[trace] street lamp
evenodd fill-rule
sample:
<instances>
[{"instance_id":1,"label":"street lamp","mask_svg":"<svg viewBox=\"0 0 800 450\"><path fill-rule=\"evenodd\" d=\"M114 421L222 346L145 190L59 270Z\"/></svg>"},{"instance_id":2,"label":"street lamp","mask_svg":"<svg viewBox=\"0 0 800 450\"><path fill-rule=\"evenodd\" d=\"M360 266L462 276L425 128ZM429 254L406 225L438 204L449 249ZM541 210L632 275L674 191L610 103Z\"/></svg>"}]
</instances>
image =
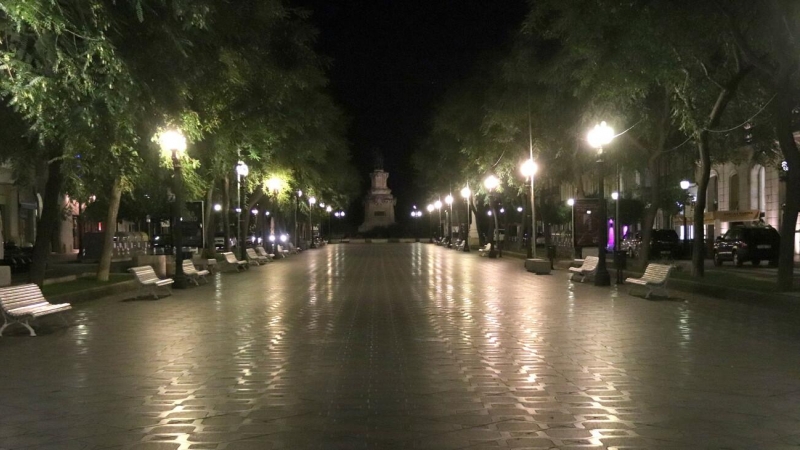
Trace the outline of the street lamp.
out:
<instances>
[{"instance_id":1,"label":"street lamp","mask_svg":"<svg viewBox=\"0 0 800 450\"><path fill-rule=\"evenodd\" d=\"M687 230L688 232L687 221L686 198L692 194L687 192L684 196L684 200L682 201L683 217L683 233L684 251L686 251L686 247L685 243L688 238ZM685 191L688 191L694 184L687 180L682 180L680 183L680 188Z\"/></svg>"},{"instance_id":2,"label":"street lamp","mask_svg":"<svg viewBox=\"0 0 800 450\"><path fill-rule=\"evenodd\" d=\"M299 248L299 241L298 230L297 215L300 198L304 195L301 189L296 192L295 199L294 222L294 244L296 249Z\"/></svg>"},{"instance_id":3,"label":"street lamp","mask_svg":"<svg viewBox=\"0 0 800 450\"><path fill-rule=\"evenodd\" d=\"M238 161L236 168L237 178L237 200L238 204L236 209L237 215L237 245L239 249L240 259L245 260L245 247L243 238L245 233L243 229L242 207L245 203L244 198L244 191L242 188L242 181L249 173L249 167L242 161Z\"/></svg>"},{"instance_id":4,"label":"street lamp","mask_svg":"<svg viewBox=\"0 0 800 450\"><path fill-rule=\"evenodd\" d=\"M530 180L530 196L531 218L531 235L528 242L527 255L528 258L536 258L536 234L537 236L535 213L535 202L534 179L535 175L538 170L538 166L533 159L528 159L521 165L521 171L522 175Z\"/></svg>"},{"instance_id":5,"label":"street lamp","mask_svg":"<svg viewBox=\"0 0 800 450\"><path fill-rule=\"evenodd\" d=\"M449 215L447 220L448 230L448 248L453 244L452 239L452 233L453 211L453 203L454 199L453 199L452 195L448 194L445 198L445 203L449 206L450 212L449 210Z\"/></svg>"},{"instance_id":6,"label":"street lamp","mask_svg":"<svg viewBox=\"0 0 800 450\"><path fill-rule=\"evenodd\" d=\"M309 225L310 241L309 248L316 248L316 245L314 241L313 228L313 223L312 218L313 208L317 201L317 200L314 196L308 198L309 206Z\"/></svg>"},{"instance_id":7,"label":"street lamp","mask_svg":"<svg viewBox=\"0 0 800 450\"><path fill-rule=\"evenodd\" d=\"M434 201L434 205L438 212L439 218L438 216L439 221L438 222L439 226L438 227L439 237L441 238L443 235L443 231L441 215L442 202L439 200Z\"/></svg>"},{"instance_id":8,"label":"street lamp","mask_svg":"<svg viewBox=\"0 0 800 450\"><path fill-rule=\"evenodd\" d=\"M608 145L615 138L614 130L603 121L590 130L587 136L587 140L590 146L596 149L597 153L598 173L598 191L600 214L600 226L598 232L598 255L599 261L596 271L594 284L597 286L610 286L610 276L607 269L606 258L607 232L607 215L604 190L604 169L603 146Z\"/></svg>"},{"instance_id":9,"label":"street lamp","mask_svg":"<svg viewBox=\"0 0 800 450\"><path fill-rule=\"evenodd\" d=\"M328 214L329 222L329 227L328 232L329 234L328 241L331 242L330 239L331 239L333 234L332 231L331 224L332 224L331 220L332 216L331 211L332 213L332 208L329 204L328 206L326 206L325 210Z\"/></svg>"},{"instance_id":10,"label":"street lamp","mask_svg":"<svg viewBox=\"0 0 800 450\"><path fill-rule=\"evenodd\" d=\"M171 155L174 173L173 186L173 190L175 194L172 216L172 224L173 246L175 249L175 266L174 287L180 289L186 288L188 284L183 269L183 252L182 231L180 226L181 218L181 211L183 203L182 169L180 156L186 150L187 144L184 135L178 130L169 130L161 133L159 137L159 144L163 152Z\"/></svg>"},{"instance_id":11,"label":"street lamp","mask_svg":"<svg viewBox=\"0 0 800 450\"><path fill-rule=\"evenodd\" d=\"M570 197L567 201L567 205L571 208L571 212L570 233L570 238L573 256L574 256L575 243L574 228L574 211L575 199Z\"/></svg>"},{"instance_id":12,"label":"street lamp","mask_svg":"<svg viewBox=\"0 0 800 450\"><path fill-rule=\"evenodd\" d=\"M471 227L471 218L470 203L471 191L468 186L461 189L461 195L466 201L466 230L464 236L464 243L463 252L470 252L469 243L469 234Z\"/></svg>"},{"instance_id":13,"label":"street lamp","mask_svg":"<svg viewBox=\"0 0 800 450\"><path fill-rule=\"evenodd\" d=\"M489 175L484 181L484 186L487 190L489 194L490 212L494 211L493 191L499 186L500 182L498 178L493 175ZM499 227L497 215L495 214L491 214L494 219L494 228L490 245L490 250L488 254L488 258L497 258L497 251L495 247L495 242L497 239L498 227Z\"/></svg>"},{"instance_id":14,"label":"street lamp","mask_svg":"<svg viewBox=\"0 0 800 450\"><path fill-rule=\"evenodd\" d=\"M222 205L218 203L216 204L214 204L213 208L215 212L220 212L222 209Z\"/></svg>"},{"instance_id":15,"label":"street lamp","mask_svg":"<svg viewBox=\"0 0 800 450\"><path fill-rule=\"evenodd\" d=\"M621 228L620 215L620 194L617 190L611 193L611 197L615 202L615 214L613 231L614 235L614 244L613 246L614 250L616 274L616 280L617 284L623 284L624 280L622 269L623 269L621 261L620 251L621 247L621 239L620 232Z\"/></svg>"},{"instance_id":16,"label":"street lamp","mask_svg":"<svg viewBox=\"0 0 800 450\"><path fill-rule=\"evenodd\" d=\"M435 208L436 207L432 204L428 204L426 209L429 213L429 231L431 235L430 238L431 243L433 240L433 228L432 224L433 214L432 214Z\"/></svg>"}]
</instances>

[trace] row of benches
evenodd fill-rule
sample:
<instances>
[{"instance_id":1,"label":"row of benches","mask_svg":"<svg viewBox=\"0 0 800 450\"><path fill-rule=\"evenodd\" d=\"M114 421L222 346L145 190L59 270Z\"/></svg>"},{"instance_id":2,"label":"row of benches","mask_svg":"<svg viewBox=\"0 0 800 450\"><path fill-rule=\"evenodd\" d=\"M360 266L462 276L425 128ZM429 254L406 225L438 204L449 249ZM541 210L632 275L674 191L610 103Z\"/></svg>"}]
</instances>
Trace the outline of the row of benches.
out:
<instances>
[{"instance_id":1,"label":"row of benches","mask_svg":"<svg viewBox=\"0 0 800 450\"><path fill-rule=\"evenodd\" d=\"M638 278L632 277L626 278L623 282L643 287L648 290L644 298L649 298L651 294L661 288L666 296L668 295L667 288L668 279L673 267L672 265L649 263L646 268L642 276ZM581 282L595 275L599 261L599 258L595 256L587 256L583 261L582 265L578 267L572 267L568 269L572 274L572 278L580 277Z\"/></svg>"},{"instance_id":2,"label":"row of benches","mask_svg":"<svg viewBox=\"0 0 800 450\"><path fill-rule=\"evenodd\" d=\"M72 307L70 303L52 304L45 299L38 285L34 284L23 285L0 288L0 308L4 321L0 329L0 338L5 329L14 324L20 324L28 330L31 336L37 336L30 322L41 317L70 310ZM137 298L143 292L148 293L158 300L159 290L165 290L171 294L171 286L175 283L172 278L159 278L150 265L129 268L141 290L137 291ZM221 253L227 265L235 268L236 272L246 269L250 265L260 265L272 261L277 255L268 253L261 246L254 249L246 249L247 261L238 260L232 252ZM217 260L208 260L207 265L208 269L198 269L191 260L183 260L182 267L184 275L192 282L199 286L200 282L207 283L207 278L215 264ZM298 250L284 249L278 245L278 257L284 257L292 252L298 253ZM60 316L62 320L66 323L64 317Z\"/></svg>"}]
</instances>

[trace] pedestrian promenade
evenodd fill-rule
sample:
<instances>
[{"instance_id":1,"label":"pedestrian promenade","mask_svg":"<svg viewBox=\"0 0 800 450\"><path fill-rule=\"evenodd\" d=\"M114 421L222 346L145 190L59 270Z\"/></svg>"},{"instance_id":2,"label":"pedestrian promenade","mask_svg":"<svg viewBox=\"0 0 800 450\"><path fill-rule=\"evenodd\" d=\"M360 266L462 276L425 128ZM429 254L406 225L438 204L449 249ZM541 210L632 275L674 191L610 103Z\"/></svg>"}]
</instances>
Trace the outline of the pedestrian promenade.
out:
<instances>
[{"instance_id":1,"label":"pedestrian promenade","mask_svg":"<svg viewBox=\"0 0 800 450\"><path fill-rule=\"evenodd\" d=\"M16 327L0 340L0 449L407 449L495 449L499 448L570 449L797 449L800 443L800 309L785 305L732 302L673 291L668 299L645 300L617 289L570 282L565 270L541 277L525 272L519 259L491 260L426 244L330 245L244 272L215 274L210 285L188 289L159 300L124 301L121 296L76 303L66 329L56 320L44 319L37 338Z\"/></svg>"}]
</instances>

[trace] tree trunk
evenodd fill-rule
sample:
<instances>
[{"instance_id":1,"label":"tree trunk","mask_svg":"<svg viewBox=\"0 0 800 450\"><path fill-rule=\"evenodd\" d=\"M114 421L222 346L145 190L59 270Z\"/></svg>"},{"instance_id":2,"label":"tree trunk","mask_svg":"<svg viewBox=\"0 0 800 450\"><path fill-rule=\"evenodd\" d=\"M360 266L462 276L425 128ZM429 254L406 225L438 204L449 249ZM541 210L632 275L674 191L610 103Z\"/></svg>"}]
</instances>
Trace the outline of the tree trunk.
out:
<instances>
[{"instance_id":1,"label":"tree trunk","mask_svg":"<svg viewBox=\"0 0 800 450\"><path fill-rule=\"evenodd\" d=\"M697 198L693 214L693 218L694 236L692 246L692 277L704 277L704 243L705 239L704 216L706 205L708 183L710 179L711 162L709 149L708 132L704 130L700 132L698 143L698 147L700 167L700 177L697 181Z\"/></svg>"},{"instance_id":2,"label":"tree trunk","mask_svg":"<svg viewBox=\"0 0 800 450\"><path fill-rule=\"evenodd\" d=\"M222 216L224 231L224 237L225 241L224 245L227 252L231 251L230 217L231 212L230 191L230 178L229 174L226 174L223 180L223 189L222 212Z\"/></svg>"},{"instance_id":3,"label":"tree trunk","mask_svg":"<svg viewBox=\"0 0 800 450\"><path fill-rule=\"evenodd\" d=\"M734 76L719 93L716 101L709 115L708 122L704 129L699 131L698 142L698 148L701 174L697 184L697 200L693 214L694 232L692 263L692 275L696 277L704 277L704 246L705 242L704 215L706 206L707 190L710 177L711 164L709 134L708 130L718 126L725 111L743 79L752 71L752 66L747 65L740 68Z\"/></svg>"},{"instance_id":4,"label":"tree trunk","mask_svg":"<svg viewBox=\"0 0 800 450\"><path fill-rule=\"evenodd\" d=\"M103 235L103 245L101 257L97 273L97 281L104 282L108 281L114 245L113 239L116 228L118 214L122 192L121 177L117 175L113 182L107 213L106 224L106 228Z\"/></svg>"},{"instance_id":5,"label":"tree trunk","mask_svg":"<svg viewBox=\"0 0 800 450\"><path fill-rule=\"evenodd\" d=\"M60 158L49 163L43 199L42 214L36 230L36 239L33 250L33 259L30 271L30 280L41 287L44 281L48 258L51 251L52 241L56 229L58 229L61 209L58 201L63 182L63 175L61 171L62 162Z\"/></svg>"},{"instance_id":6,"label":"tree trunk","mask_svg":"<svg viewBox=\"0 0 800 450\"><path fill-rule=\"evenodd\" d=\"M205 206L205 227L203 231L205 236L204 240L205 242L204 257L209 258L213 258L215 253L215 235L216 225L215 220L216 216L213 209L213 196L215 185L215 180L212 179L209 188L206 193Z\"/></svg>"},{"instance_id":7,"label":"tree trunk","mask_svg":"<svg viewBox=\"0 0 800 450\"><path fill-rule=\"evenodd\" d=\"M788 165L786 183L786 199L780 231L781 238L780 245L777 284L779 290L790 291L793 287L794 251L794 241L798 212L800 208L800 169L800 155L794 137L792 125L792 113L793 103L788 82L784 81L777 84L777 95L775 99L775 117L777 137L784 157Z\"/></svg>"}]
</instances>

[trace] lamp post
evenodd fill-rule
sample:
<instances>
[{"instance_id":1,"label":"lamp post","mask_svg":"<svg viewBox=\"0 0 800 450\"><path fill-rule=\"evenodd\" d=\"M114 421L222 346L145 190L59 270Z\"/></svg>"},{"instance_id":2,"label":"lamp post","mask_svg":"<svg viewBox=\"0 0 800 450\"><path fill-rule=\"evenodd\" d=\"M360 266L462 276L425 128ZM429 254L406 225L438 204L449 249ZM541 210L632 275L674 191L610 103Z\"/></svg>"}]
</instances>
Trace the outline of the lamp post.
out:
<instances>
[{"instance_id":1,"label":"lamp post","mask_svg":"<svg viewBox=\"0 0 800 450\"><path fill-rule=\"evenodd\" d=\"M599 260L595 276L595 286L610 286L610 276L607 269L606 258L607 234L607 211L604 190L604 169L603 146L608 144L614 139L614 130L603 121L592 129L587 136L587 140L590 146L596 149L598 169L598 190L600 214L600 226L598 232L598 256Z\"/></svg>"},{"instance_id":2,"label":"lamp post","mask_svg":"<svg viewBox=\"0 0 800 450\"><path fill-rule=\"evenodd\" d=\"M433 242L433 225L432 221L433 217L433 211L436 207L432 204L428 204L426 209L429 213L429 224L430 242Z\"/></svg>"},{"instance_id":3,"label":"lamp post","mask_svg":"<svg viewBox=\"0 0 800 450\"><path fill-rule=\"evenodd\" d=\"M182 169L180 156L186 149L186 140L182 133L178 130L169 130L162 133L159 137L159 143L163 152L171 154L174 175L173 182L173 190L175 194L172 215L172 224L173 246L175 250L175 264L174 287L180 289L185 289L188 284L182 267L183 261L183 252L182 231L180 226L181 220L181 211L183 202Z\"/></svg>"},{"instance_id":4,"label":"lamp post","mask_svg":"<svg viewBox=\"0 0 800 450\"><path fill-rule=\"evenodd\" d=\"M299 247L298 225L297 220L297 215L300 198L302 198L303 193L302 190L298 190L295 197L294 223L294 244L296 249L300 248Z\"/></svg>"},{"instance_id":5,"label":"lamp post","mask_svg":"<svg viewBox=\"0 0 800 450\"><path fill-rule=\"evenodd\" d=\"M442 203L440 200L436 200L434 203L435 208L438 210L439 219L438 234L440 238L443 236L443 231L441 213Z\"/></svg>"},{"instance_id":6,"label":"lamp post","mask_svg":"<svg viewBox=\"0 0 800 450\"><path fill-rule=\"evenodd\" d=\"M571 210L570 234L570 242L572 251L574 257L575 251L574 252L575 247L574 224L574 211L575 199L569 198L567 201L567 205L570 206Z\"/></svg>"},{"instance_id":7,"label":"lamp post","mask_svg":"<svg viewBox=\"0 0 800 450\"><path fill-rule=\"evenodd\" d=\"M316 245L314 241L313 228L313 224L312 217L314 206L316 203L316 198L312 196L313 197L309 197L309 225L310 241L309 248L316 248Z\"/></svg>"},{"instance_id":8,"label":"lamp post","mask_svg":"<svg viewBox=\"0 0 800 450\"><path fill-rule=\"evenodd\" d=\"M242 181L249 173L249 168L243 161L239 161L236 166L237 180L237 206L236 210L237 214L237 246L239 249L239 258L243 260L245 259L245 251L243 223L242 212L242 208L245 203L244 200L244 191L242 188Z\"/></svg>"},{"instance_id":9,"label":"lamp post","mask_svg":"<svg viewBox=\"0 0 800 450\"><path fill-rule=\"evenodd\" d=\"M527 256L529 258L537 258L536 245L536 238L537 232L536 228L535 207L535 198L534 181L535 175L538 169L538 166L532 158L527 160L522 164L521 169L522 175L529 179L530 183L530 196L531 218L531 235L528 243Z\"/></svg>"},{"instance_id":10,"label":"lamp post","mask_svg":"<svg viewBox=\"0 0 800 450\"><path fill-rule=\"evenodd\" d=\"M325 209L328 214L329 222L329 227L328 231L329 235L328 242L329 240L329 243L333 236L331 225L332 224L331 220L332 214L332 208L329 204Z\"/></svg>"},{"instance_id":11,"label":"lamp post","mask_svg":"<svg viewBox=\"0 0 800 450\"><path fill-rule=\"evenodd\" d=\"M686 199L682 200L683 212L683 238L685 243L687 237L687 228L686 205ZM685 192L690 188L691 184L688 180L683 180L680 182L680 186Z\"/></svg>"},{"instance_id":12,"label":"lamp post","mask_svg":"<svg viewBox=\"0 0 800 450\"><path fill-rule=\"evenodd\" d=\"M616 273L616 280L617 284L623 284L624 280L622 269L623 269L621 260L620 251L620 193L616 191L611 194L612 199L615 201L614 236L614 253Z\"/></svg>"},{"instance_id":13,"label":"lamp post","mask_svg":"<svg viewBox=\"0 0 800 450\"><path fill-rule=\"evenodd\" d=\"M464 243L463 252L470 252L469 243L469 234L471 227L471 218L470 203L471 191L468 186L461 189L461 195L466 201L466 229L464 235Z\"/></svg>"},{"instance_id":14,"label":"lamp post","mask_svg":"<svg viewBox=\"0 0 800 450\"><path fill-rule=\"evenodd\" d=\"M494 221L494 231L493 229L490 245L490 250L488 256L490 258L497 258L497 251L495 245L499 225L497 216L494 212L494 205L493 192L499 185L499 179L493 175L489 175L484 181L484 185L488 192L490 207Z\"/></svg>"},{"instance_id":15,"label":"lamp post","mask_svg":"<svg viewBox=\"0 0 800 450\"><path fill-rule=\"evenodd\" d=\"M445 198L445 202L449 207L450 211L449 212L449 219L447 220L448 230L448 247L452 246L453 242L452 237L452 224L454 216L453 215L453 203L454 199L453 199L452 195L448 194Z\"/></svg>"}]
</instances>

